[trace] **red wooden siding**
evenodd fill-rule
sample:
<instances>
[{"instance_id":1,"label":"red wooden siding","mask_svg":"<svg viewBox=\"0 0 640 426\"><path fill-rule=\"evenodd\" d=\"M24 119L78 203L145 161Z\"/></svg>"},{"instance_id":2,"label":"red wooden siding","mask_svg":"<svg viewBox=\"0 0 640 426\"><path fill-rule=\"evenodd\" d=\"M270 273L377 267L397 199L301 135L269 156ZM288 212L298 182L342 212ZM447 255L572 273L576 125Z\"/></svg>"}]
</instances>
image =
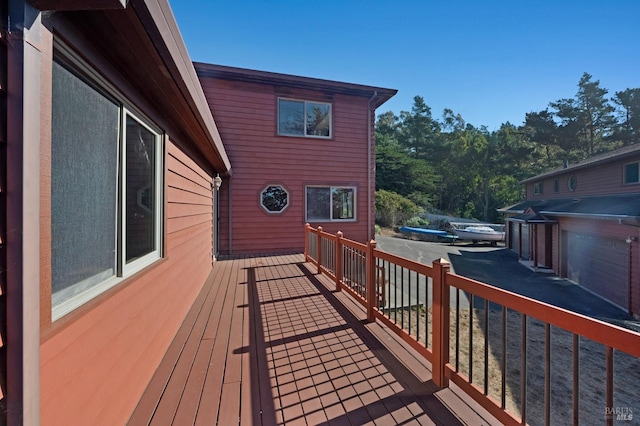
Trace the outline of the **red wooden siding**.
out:
<instances>
[{"instance_id":1,"label":"red wooden siding","mask_svg":"<svg viewBox=\"0 0 640 426\"><path fill-rule=\"evenodd\" d=\"M538 199L548 199L557 198L578 197L588 195L606 195L626 193L640 192L640 184L623 185L623 165L630 162L640 161L640 155L634 159L628 159L577 170L568 169L566 173L542 179L544 189L543 194L538 195L534 195L533 188L536 182L530 182L526 185L527 195L527 199L533 200ZM568 189L568 180L574 174L577 179L577 184L576 188L573 192ZM559 179L559 191L554 193L554 183L555 179Z\"/></svg>"},{"instance_id":2,"label":"red wooden siding","mask_svg":"<svg viewBox=\"0 0 640 426\"><path fill-rule=\"evenodd\" d=\"M206 77L201 79L203 87L234 169L233 177L226 179L220 192L221 215L220 230L220 253L249 253L302 251L305 237L297 231L305 222L305 185L348 186L356 187L356 222L313 223L323 227L330 232L342 231L346 237L365 242L369 236L367 221L367 145L368 99L360 97L290 89L284 94L270 85L228 81ZM317 100L332 103L333 139L277 136L277 99L279 95L304 100ZM289 207L281 214L268 214L260 205L259 194L267 185L281 185L289 192ZM229 215L232 219L231 230L229 226ZM231 214L228 208L231 195Z\"/></svg>"},{"instance_id":3,"label":"red wooden siding","mask_svg":"<svg viewBox=\"0 0 640 426\"><path fill-rule=\"evenodd\" d=\"M211 178L186 155L170 142L167 147L166 165L165 258L69 315L68 319L63 318L50 337L41 345L41 412L42 424L125 424L190 307L211 271L212 229L212 213Z\"/></svg>"}]
</instances>

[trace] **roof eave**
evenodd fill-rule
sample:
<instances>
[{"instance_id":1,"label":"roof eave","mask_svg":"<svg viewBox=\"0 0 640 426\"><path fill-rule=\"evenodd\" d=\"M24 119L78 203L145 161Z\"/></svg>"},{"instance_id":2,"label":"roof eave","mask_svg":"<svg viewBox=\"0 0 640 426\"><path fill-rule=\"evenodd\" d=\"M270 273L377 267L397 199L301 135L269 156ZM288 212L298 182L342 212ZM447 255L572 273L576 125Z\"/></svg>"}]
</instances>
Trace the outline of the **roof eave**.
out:
<instances>
[{"instance_id":1,"label":"roof eave","mask_svg":"<svg viewBox=\"0 0 640 426\"><path fill-rule=\"evenodd\" d=\"M234 81L273 85L278 85L307 90L319 90L328 92L368 98L373 98L372 105L376 108L378 108L396 94L398 90L379 87L349 83L278 73L255 70L197 62L193 62L198 76Z\"/></svg>"},{"instance_id":2,"label":"roof eave","mask_svg":"<svg viewBox=\"0 0 640 426\"><path fill-rule=\"evenodd\" d=\"M130 4L135 10L150 37L153 41L171 77L182 94L189 107L199 123L208 143L216 158L214 166L217 172L227 175L231 174L231 165L218 130L192 62L189 56L175 19L167 0L130 0Z\"/></svg>"}]
</instances>

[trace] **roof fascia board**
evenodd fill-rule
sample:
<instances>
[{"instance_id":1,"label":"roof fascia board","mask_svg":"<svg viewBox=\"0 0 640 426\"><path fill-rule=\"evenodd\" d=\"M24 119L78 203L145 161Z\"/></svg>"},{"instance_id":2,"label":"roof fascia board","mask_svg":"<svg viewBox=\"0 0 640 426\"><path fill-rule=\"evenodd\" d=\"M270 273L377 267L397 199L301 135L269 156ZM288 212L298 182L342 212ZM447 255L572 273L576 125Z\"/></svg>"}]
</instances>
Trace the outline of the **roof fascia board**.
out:
<instances>
[{"instance_id":1,"label":"roof fascia board","mask_svg":"<svg viewBox=\"0 0 640 426\"><path fill-rule=\"evenodd\" d=\"M546 211L540 211L541 214L545 214L557 217L573 217L582 218L603 219L616 220L620 219L624 219L635 218L636 216L629 215L601 214L596 214L578 213Z\"/></svg>"},{"instance_id":2,"label":"roof fascia board","mask_svg":"<svg viewBox=\"0 0 640 426\"><path fill-rule=\"evenodd\" d=\"M43 11L64 11L97 10L120 9L125 9L129 0L30 0L31 5L37 9Z\"/></svg>"},{"instance_id":3,"label":"roof fascia board","mask_svg":"<svg viewBox=\"0 0 640 426\"><path fill-rule=\"evenodd\" d=\"M193 113L197 118L204 132L209 140L209 144L219 158L221 170L215 170L226 175L231 174L231 164L226 152L220 135L191 60L170 7L167 0L129 0L154 43L171 76L176 83Z\"/></svg>"},{"instance_id":4,"label":"roof fascia board","mask_svg":"<svg viewBox=\"0 0 640 426\"><path fill-rule=\"evenodd\" d=\"M601 159L584 163L579 163L565 167L567 168L555 169L520 181L521 184L525 184L569 173L587 168L596 166L612 162L621 161L630 158L640 156L639 150L631 150L633 151L624 152L617 155L605 157ZM584 161L590 160L588 159Z\"/></svg>"},{"instance_id":5,"label":"roof fascia board","mask_svg":"<svg viewBox=\"0 0 640 426\"><path fill-rule=\"evenodd\" d=\"M235 81L273 85L278 85L301 89L312 90L320 90L335 93L369 98L376 96L372 104L377 108L397 93L397 90L321 79L277 73L218 65L195 62L194 65L199 76Z\"/></svg>"}]
</instances>

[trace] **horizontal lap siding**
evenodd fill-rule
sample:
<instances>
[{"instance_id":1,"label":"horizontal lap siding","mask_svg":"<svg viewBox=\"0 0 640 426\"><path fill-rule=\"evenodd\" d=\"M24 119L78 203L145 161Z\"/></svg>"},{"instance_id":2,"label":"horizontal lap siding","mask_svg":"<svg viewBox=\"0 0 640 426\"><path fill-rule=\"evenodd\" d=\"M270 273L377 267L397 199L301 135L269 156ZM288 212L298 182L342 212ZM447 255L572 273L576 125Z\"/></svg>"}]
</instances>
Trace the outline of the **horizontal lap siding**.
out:
<instances>
[{"instance_id":1,"label":"horizontal lap siding","mask_svg":"<svg viewBox=\"0 0 640 426\"><path fill-rule=\"evenodd\" d=\"M342 231L348 238L365 242L367 237L367 98L333 95L333 140L277 136L277 94L274 88L267 85L232 82L204 78L202 82L208 101L218 126L234 171L231 181L232 206L229 213L229 182L224 182L220 192L221 212L220 232L222 253L229 253L229 214L232 218L232 250L235 254L246 253L302 251L304 243L302 228L305 222L305 185L352 186L357 187L356 222L316 223L330 232ZM259 194L267 185L281 185L289 192L289 206L282 214L267 214L259 204ZM289 92L285 97L307 100L326 100L324 93L306 92Z\"/></svg>"},{"instance_id":2,"label":"horizontal lap siding","mask_svg":"<svg viewBox=\"0 0 640 426\"><path fill-rule=\"evenodd\" d=\"M634 160L625 160L574 171L569 170L563 174L543 180L543 194L539 195L533 195L533 187L535 182L527 183L527 199L533 200L542 199L576 197L591 195L605 195L640 192L640 184L627 185L623 185L623 166L627 163L640 160L640 155ZM576 175L577 183L576 188L573 192L568 189L568 180L572 175ZM559 191L554 193L554 182L556 178L559 180Z\"/></svg>"},{"instance_id":3,"label":"horizontal lap siding","mask_svg":"<svg viewBox=\"0 0 640 426\"><path fill-rule=\"evenodd\" d=\"M212 213L211 178L188 157L169 142L166 169L166 218L165 259L94 301L84 315L70 321L68 325L41 345L41 406L42 424L124 424L128 419L192 303L211 271Z\"/></svg>"}]
</instances>

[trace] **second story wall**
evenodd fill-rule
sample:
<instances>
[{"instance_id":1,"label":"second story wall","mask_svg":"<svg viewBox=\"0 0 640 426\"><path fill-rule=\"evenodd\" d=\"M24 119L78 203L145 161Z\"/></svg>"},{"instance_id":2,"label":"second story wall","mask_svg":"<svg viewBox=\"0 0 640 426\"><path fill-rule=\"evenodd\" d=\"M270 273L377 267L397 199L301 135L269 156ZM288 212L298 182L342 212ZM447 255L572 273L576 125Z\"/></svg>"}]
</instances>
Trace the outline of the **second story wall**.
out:
<instances>
[{"instance_id":1,"label":"second story wall","mask_svg":"<svg viewBox=\"0 0 640 426\"><path fill-rule=\"evenodd\" d=\"M372 167L371 180L375 178L373 168L374 148L372 131L371 142L367 126L373 126L374 114L368 112L370 98L329 92L325 90L312 90L221 79L201 76L202 85L234 168L233 177L225 179L220 194L220 252L226 254L302 251L304 243L304 235L300 230L307 221L330 232L343 231L345 237L364 242L369 238L368 211L373 202L373 185L368 185L368 167ZM281 98L331 105L331 136L326 138L280 135L278 131L278 105ZM262 204L262 193L270 187L279 187L286 191L287 205L281 212L268 212ZM312 192L319 204L325 203L324 207L331 220L315 220L307 214L307 198ZM329 204L338 199L345 201L341 207L332 204L333 211L329 211ZM347 219L338 218L342 213Z\"/></svg>"},{"instance_id":2,"label":"second story wall","mask_svg":"<svg viewBox=\"0 0 640 426\"><path fill-rule=\"evenodd\" d=\"M555 174L543 176L539 179L526 182L526 196L528 200L579 197L598 195L605 195L640 192L640 182L628 176L626 181L633 181L625 184L625 166L629 165L629 172L640 160L640 153L634 156L599 164L594 164L587 167L570 167Z\"/></svg>"}]
</instances>

